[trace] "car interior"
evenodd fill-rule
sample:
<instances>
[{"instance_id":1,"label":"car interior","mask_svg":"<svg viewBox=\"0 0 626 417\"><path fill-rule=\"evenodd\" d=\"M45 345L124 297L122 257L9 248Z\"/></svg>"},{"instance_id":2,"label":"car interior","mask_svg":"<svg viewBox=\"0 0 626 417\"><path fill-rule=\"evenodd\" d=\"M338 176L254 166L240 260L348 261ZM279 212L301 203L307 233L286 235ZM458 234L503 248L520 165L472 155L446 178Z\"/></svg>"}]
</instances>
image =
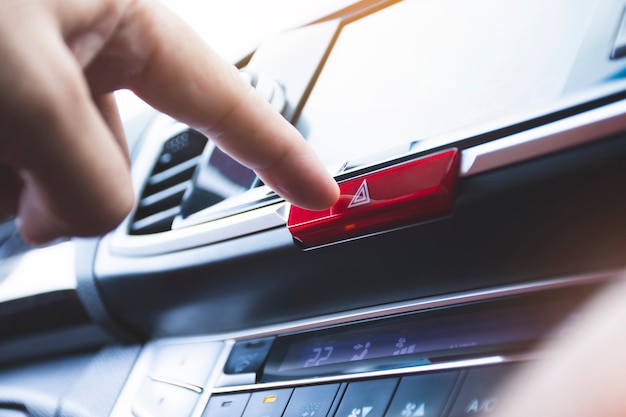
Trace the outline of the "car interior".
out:
<instances>
[{"instance_id":1,"label":"car interior","mask_svg":"<svg viewBox=\"0 0 626 417\"><path fill-rule=\"evenodd\" d=\"M303 134L340 185L341 198L330 210L310 211L290 204L196 130L151 108L125 119L137 205L114 231L98 238L64 239L36 248L21 241L13 219L0 223L0 417L453 417L490 415L498 409L501 382L526 363L543 360L542 342L577 324L577 310L600 289L619 278L626 265L626 2L622 0L531 0L523 2L487 0L365 0L334 3L287 28L283 27L229 58L246 81Z\"/></svg>"}]
</instances>

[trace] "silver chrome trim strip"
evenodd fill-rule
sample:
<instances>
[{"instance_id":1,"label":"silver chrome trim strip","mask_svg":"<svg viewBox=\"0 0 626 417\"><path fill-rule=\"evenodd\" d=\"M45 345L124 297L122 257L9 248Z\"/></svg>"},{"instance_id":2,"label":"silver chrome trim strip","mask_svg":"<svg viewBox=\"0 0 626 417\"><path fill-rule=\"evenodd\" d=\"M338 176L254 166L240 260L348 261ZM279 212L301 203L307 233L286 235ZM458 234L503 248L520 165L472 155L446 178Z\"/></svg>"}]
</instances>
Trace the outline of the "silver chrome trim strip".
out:
<instances>
[{"instance_id":1,"label":"silver chrome trim strip","mask_svg":"<svg viewBox=\"0 0 626 417\"><path fill-rule=\"evenodd\" d=\"M266 230L285 225L285 218L281 214L286 203L279 203L231 216L191 227L172 230L168 232L134 236L126 235L124 225L112 234L105 236L103 242L108 246L111 253L125 257L157 255L174 252L193 247L206 245Z\"/></svg>"},{"instance_id":2,"label":"silver chrome trim strip","mask_svg":"<svg viewBox=\"0 0 626 417\"><path fill-rule=\"evenodd\" d=\"M219 213L224 213L230 211L234 216L246 210L241 208L252 205L263 206L273 204L282 201L277 195L273 202L272 200L263 205L262 201L270 198L273 192L269 187L263 185L251 189L241 194L230 197L224 200L190 215L184 219L180 216L175 218L171 228L175 230L187 227L191 227L204 222L213 221L220 218Z\"/></svg>"},{"instance_id":3,"label":"silver chrome trim strip","mask_svg":"<svg viewBox=\"0 0 626 417\"><path fill-rule=\"evenodd\" d=\"M199 394L203 393L203 388L195 385L178 380L168 378L164 378L159 376L149 375L149 378L153 381L175 386L195 392Z\"/></svg>"},{"instance_id":4,"label":"silver chrome trim strip","mask_svg":"<svg viewBox=\"0 0 626 417\"><path fill-rule=\"evenodd\" d=\"M597 140L626 130L626 99L608 105L503 138L466 149L462 151L460 173L462 177L473 175L529 159Z\"/></svg>"},{"instance_id":5,"label":"silver chrome trim strip","mask_svg":"<svg viewBox=\"0 0 626 417\"><path fill-rule=\"evenodd\" d=\"M606 283L618 279L626 279L623 275L625 271L603 271L603 272L552 279L529 283L515 284L499 287L462 292L394 303L344 312L282 324L258 328L253 332L235 332L222 335L225 339L232 339L243 340L280 334L299 332L329 326L418 311L433 308L443 307L516 295L534 293L547 290L565 288L578 285Z\"/></svg>"},{"instance_id":6,"label":"silver chrome trim strip","mask_svg":"<svg viewBox=\"0 0 626 417\"><path fill-rule=\"evenodd\" d=\"M347 382L360 379L400 376L409 374L456 369L469 367L516 362L541 359L542 355L536 352L524 354L503 356L499 355L460 360L427 365L367 372L350 374L335 375L331 376L274 382L263 383L228 387L214 387L211 394L232 393L243 391L273 389L289 387L294 387L306 385L339 382Z\"/></svg>"}]
</instances>

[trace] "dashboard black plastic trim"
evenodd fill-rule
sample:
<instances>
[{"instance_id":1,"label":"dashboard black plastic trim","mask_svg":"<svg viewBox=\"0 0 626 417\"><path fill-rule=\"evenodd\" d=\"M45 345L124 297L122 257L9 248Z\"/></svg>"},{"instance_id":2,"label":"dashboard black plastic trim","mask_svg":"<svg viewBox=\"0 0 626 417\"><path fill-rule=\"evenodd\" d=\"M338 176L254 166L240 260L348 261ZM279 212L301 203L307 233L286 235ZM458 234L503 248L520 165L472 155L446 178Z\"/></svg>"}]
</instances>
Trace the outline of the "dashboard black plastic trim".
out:
<instances>
[{"instance_id":1,"label":"dashboard black plastic trim","mask_svg":"<svg viewBox=\"0 0 626 417\"><path fill-rule=\"evenodd\" d=\"M211 245L154 257L118 258L104 251L98 253L95 269L102 295L111 312L145 336L171 336L241 329L243 325L256 327L301 318L303 314L314 316L330 313L340 308L348 310L364 304L375 305L395 301L508 284L536 281L547 277L562 276L624 267L624 260L619 248L626 244L626 195L622 192L626 178L626 139L618 136L463 179L460 183L454 214L447 218L311 251L303 252L295 247L288 232L281 228ZM249 282L264 283L249 289Z\"/></svg>"}]
</instances>

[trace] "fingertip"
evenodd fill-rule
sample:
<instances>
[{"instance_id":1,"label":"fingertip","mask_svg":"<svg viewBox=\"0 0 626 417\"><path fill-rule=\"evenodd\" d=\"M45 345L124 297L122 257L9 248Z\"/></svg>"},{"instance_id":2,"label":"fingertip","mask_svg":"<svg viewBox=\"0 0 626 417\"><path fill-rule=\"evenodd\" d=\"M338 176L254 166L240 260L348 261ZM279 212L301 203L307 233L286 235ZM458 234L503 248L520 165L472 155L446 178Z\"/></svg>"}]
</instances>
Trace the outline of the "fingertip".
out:
<instances>
[{"instance_id":1,"label":"fingertip","mask_svg":"<svg viewBox=\"0 0 626 417\"><path fill-rule=\"evenodd\" d=\"M331 176L327 176L327 178L319 182L316 192L311 194L306 200L302 202L302 207L312 210L324 210L334 205L338 201L340 194L338 185Z\"/></svg>"},{"instance_id":2,"label":"fingertip","mask_svg":"<svg viewBox=\"0 0 626 417\"><path fill-rule=\"evenodd\" d=\"M310 164L305 168L293 170L291 166L283 167L273 167L266 172L260 171L259 175L269 187L286 200L292 204L310 210L323 210L328 208L335 204L339 199L340 193L338 185L332 176L331 177L322 166L317 164Z\"/></svg>"}]
</instances>

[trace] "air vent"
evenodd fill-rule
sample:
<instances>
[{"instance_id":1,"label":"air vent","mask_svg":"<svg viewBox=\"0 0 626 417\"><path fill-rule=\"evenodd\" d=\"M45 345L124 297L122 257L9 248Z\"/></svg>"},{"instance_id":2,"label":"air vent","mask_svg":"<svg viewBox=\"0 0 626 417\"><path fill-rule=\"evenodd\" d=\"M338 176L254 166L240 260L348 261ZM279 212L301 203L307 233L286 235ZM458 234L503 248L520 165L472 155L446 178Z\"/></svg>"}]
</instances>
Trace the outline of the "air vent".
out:
<instances>
[{"instance_id":1,"label":"air vent","mask_svg":"<svg viewBox=\"0 0 626 417\"><path fill-rule=\"evenodd\" d=\"M171 230L175 218L184 219L207 208L215 206L215 216L224 217L268 202L267 198L262 201L244 201L234 205L219 206L220 203L242 194L262 184L254 172L233 159L209 142L205 136L191 128L167 140L164 145L153 169L145 184L140 196L138 206L130 223L129 230L130 235L145 235ZM244 68L240 73L278 112L284 112L288 107L283 88L275 80Z\"/></svg>"},{"instance_id":2,"label":"air vent","mask_svg":"<svg viewBox=\"0 0 626 417\"><path fill-rule=\"evenodd\" d=\"M197 131L189 129L167 140L164 144L160 154L140 196L137 208L130 226L130 234L137 235L155 233L169 230L175 217L179 214L182 199L186 191L191 187L192 179L207 142L207 138Z\"/></svg>"}]
</instances>

